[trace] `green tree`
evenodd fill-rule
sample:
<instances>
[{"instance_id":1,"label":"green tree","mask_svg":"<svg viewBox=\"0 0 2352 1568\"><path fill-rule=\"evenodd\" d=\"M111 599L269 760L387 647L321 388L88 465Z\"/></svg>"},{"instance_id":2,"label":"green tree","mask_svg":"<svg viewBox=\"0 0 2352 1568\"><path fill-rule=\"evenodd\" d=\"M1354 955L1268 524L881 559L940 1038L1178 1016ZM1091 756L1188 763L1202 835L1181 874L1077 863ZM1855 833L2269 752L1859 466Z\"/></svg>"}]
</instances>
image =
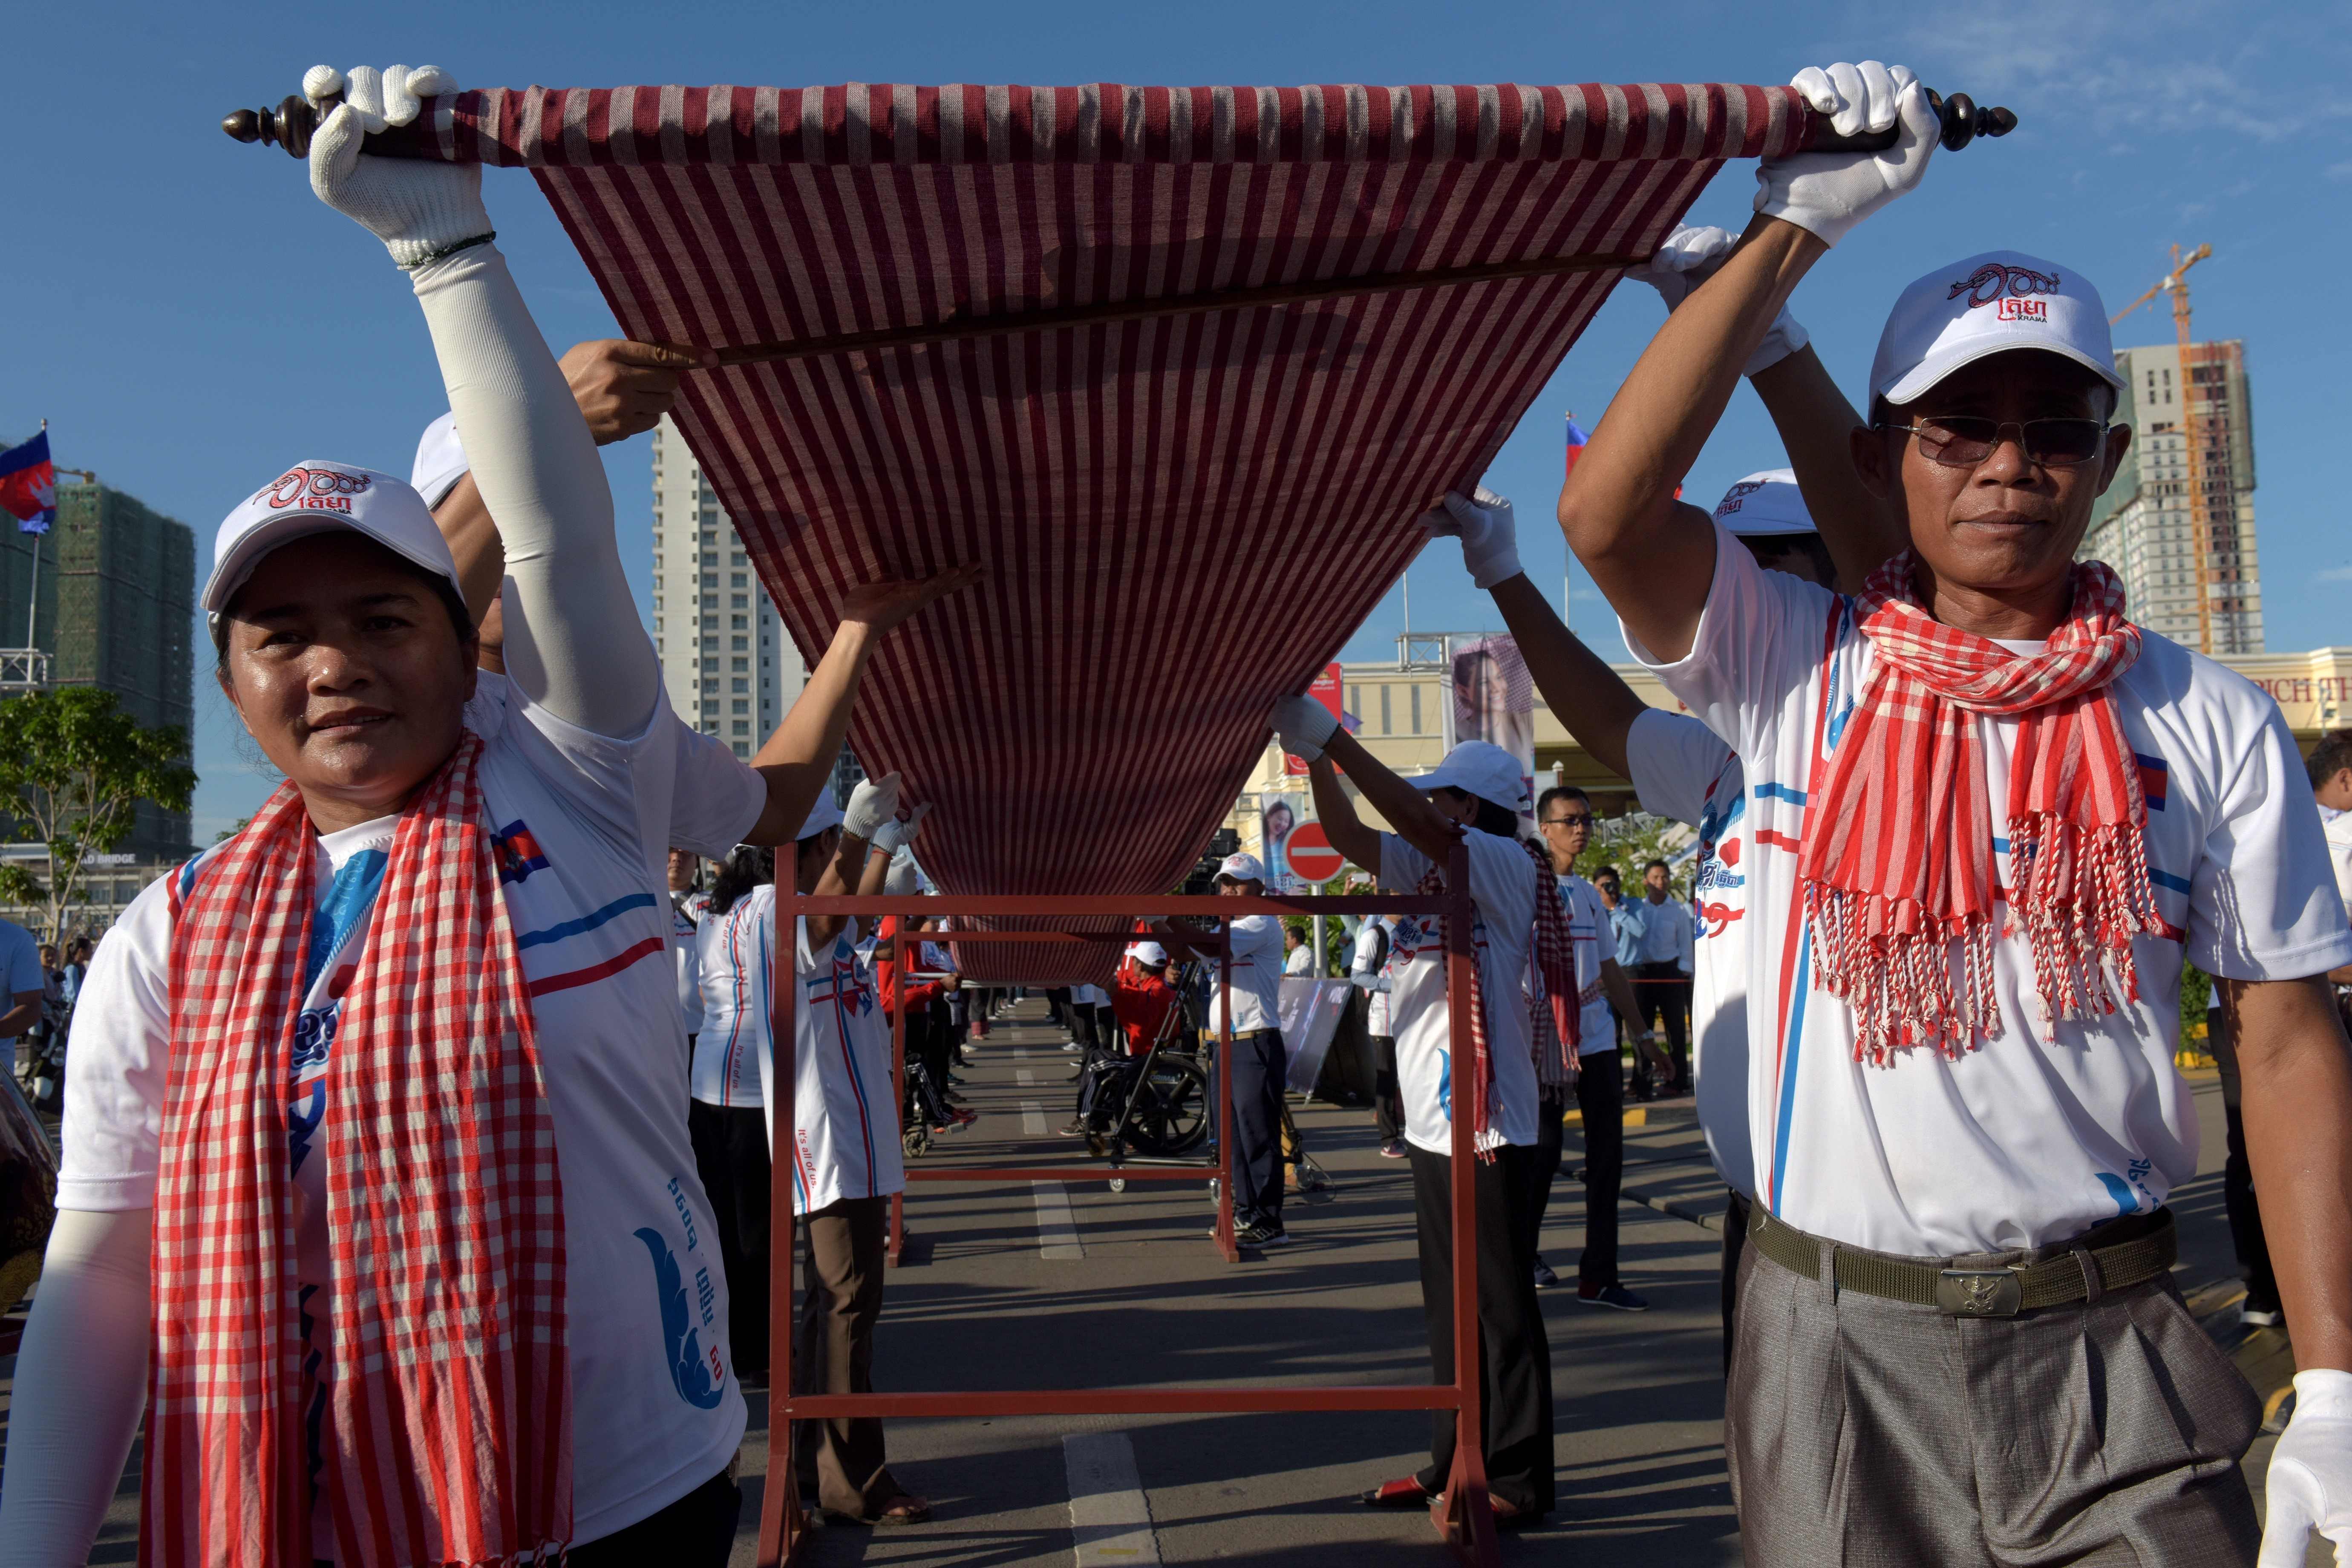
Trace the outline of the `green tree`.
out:
<instances>
[{"instance_id":1,"label":"green tree","mask_svg":"<svg viewBox=\"0 0 2352 1568\"><path fill-rule=\"evenodd\" d=\"M178 727L144 728L121 709L115 695L85 687L69 687L0 701L0 816L5 816L11 841L44 844L49 851L49 877L46 887L18 866L0 888L0 895L47 907L47 940L59 940L65 910L79 890L83 868L91 855L110 852L131 831L137 805L145 800L170 813L187 811L197 774L186 760L187 737Z\"/></svg>"},{"instance_id":2,"label":"green tree","mask_svg":"<svg viewBox=\"0 0 2352 1568\"><path fill-rule=\"evenodd\" d=\"M1578 872L1589 878L1602 866L1615 866L1627 897L1643 898L1642 879L1644 867L1654 858L1667 861L1671 873L1670 898L1688 899L1696 861L1689 853L1696 837L1686 825L1645 813L1634 812L1598 822L1593 840L1578 860Z\"/></svg>"}]
</instances>

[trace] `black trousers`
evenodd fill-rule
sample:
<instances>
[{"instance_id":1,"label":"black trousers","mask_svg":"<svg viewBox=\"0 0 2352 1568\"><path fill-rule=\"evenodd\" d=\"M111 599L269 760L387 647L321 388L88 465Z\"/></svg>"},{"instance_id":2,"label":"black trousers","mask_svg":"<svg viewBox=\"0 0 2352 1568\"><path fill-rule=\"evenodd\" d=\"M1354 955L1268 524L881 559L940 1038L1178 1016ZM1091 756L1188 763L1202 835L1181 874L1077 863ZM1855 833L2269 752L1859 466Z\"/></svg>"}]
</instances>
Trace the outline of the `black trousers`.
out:
<instances>
[{"instance_id":1,"label":"black trousers","mask_svg":"<svg viewBox=\"0 0 2352 1568\"><path fill-rule=\"evenodd\" d=\"M1738 1291L1738 1276L1749 1219L1748 1202L1737 1189L1727 1188L1727 1204L1724 1220L1720 1283L1720 1310L1724 1336L1724 1361L1727 1379L1729 1375Z\"/></svg>"},{"instance_id":2,"label":"black trousers","mask_svg":"<svg viewBox=\"0 0 2352 1568\"><path fill-rule=\"evenodd\" d=\"M2281 1301L2252 1181L2241 1110L2242 1086L2234 1038L2230 1036L2220 1007L2208 1012L2209 1039L2220 1069L2223 1095L2226 1137L2223 1194L2226 1216L2233 1247L2246 1286L2245 1306L2259 1310L2277 1310Z\"/></svg>"},{"instance_id":3,"label":"black trousers","mask_svg":"<svg viewBox=\"0 0 2352 1568\"><path fill-rule=\"evenodd\" d=\"M1692 982L1673 961L1638 963L1633 972L1635 997L1642 1008L1642 1023L1648 1027L1663 1027L1667 1037L1667 1051L1675 1064L1675 1083L1652 1086L1652 1069L1637 1049L1633 1075L1636 1090L1642 1093L1688 1093L1692 1086L1687 1022L1692 994Z\"/></svg>"},{"instance_id":4,"label":"black trousers","mask_svg":"<svg viewBox=\"0 0 2352 1568\"><path fill-rule=\"evenodd\" d=\"M1279 1227L1282 1216L1284 1183L1281 1133L1287 1056L1279 1030L1263 1030L1234 1036L1230 1063L1234 1107L1233 1201L1236 1226L1258 1222Z\"/></svg>"},{"instance_id":5,"label":"black trousers","mask_svg":"<svg viewBox=\"0 0 2352 1568\"><path fill-rule=\"evenodd\" d=\"M1548 1337L1535 1292L1524 1208L1531 1185L1532 1149L1505 1144L1492 1163L1473 1160L1485 1460L1491 1495L1526 1513L1542 1514L1554 1507L1553 1405ZM1451 1159L1409 1145L1415 1195L1420 1275L1434 1381L1449 1384L1454 1376ZM1456 1422L1453 1411L1433 1413L1431 1462L1417 1477L1425 1490L1444 1489L1454 1458Z\"/></svg>"},{"instance_id":6,"label":"black trousers","mask_svg":"<svg viewBox=\"0 0 2352 1568\"><path fill-rule=\"evenodd\" d=\"M1527 1231L1525 1244L1532 1260L1540 1255L1540 1237L1552 1186L1563 1159L1564 1119L1570 1089L1544 1087L1538 1102L1538 1138L1528 1162L1528 1190L1523 1217Z\"/></svg>"},{"instance_id":7,"label":"black trousers","mask_svg":"<svg viewBox=\"0 0 2352 1568\"><path fill-rule=\"evenodd\" d=\"M1402 1139L1404 1125L1398 1073L1396 1042L1391 1036L1370 1036L1375 1063L1374 1089L1376 1133L1383 1142Z\"/></svg>"},{"instance_id":8,"label":"black trousers","mask_svg":"<svg viewBox=\"0 0 2352 1568\"><path fill-rule=\"evenodd\" d=\"M723 1471L685 1497L641 1521L610 1535L567 1552L564 1559L571 1568L637 1568L646 1563L677 1564L681 1568L726 1568L740 1513L741 1494L731 1473Z\"/></svg>"},{"instance_id":9,"label":"black trousers","mask_svg":"<svg viewBox=\"0 0 2352 1568\"><path fill-rule=\"evenodd\" d=\"M1582 1057L1575 1094L1582 1115L1585 1149L1586 1238L1579 1267L1580 1287L1603 1288L1619 1282L1618 1239L1618 1208L1623 1165L1623 1108L1625 1092L1619 1058L1613 1050L1595 1052Z\"/></svg>"},{"instance_id":10,"label":"black trousers","mask_svg":"<svg viewBox=\"0 0 2352 1568\"><path fill-rule=\"evenodd\" d=\"M730 1293L729 1336L737 1377L761 1376L769 1371L772 1171L763 1108L719 1107L689 1100L689 1133L699 1176L715 1216L720 1258Z\"/></svg>"}]
</instances>

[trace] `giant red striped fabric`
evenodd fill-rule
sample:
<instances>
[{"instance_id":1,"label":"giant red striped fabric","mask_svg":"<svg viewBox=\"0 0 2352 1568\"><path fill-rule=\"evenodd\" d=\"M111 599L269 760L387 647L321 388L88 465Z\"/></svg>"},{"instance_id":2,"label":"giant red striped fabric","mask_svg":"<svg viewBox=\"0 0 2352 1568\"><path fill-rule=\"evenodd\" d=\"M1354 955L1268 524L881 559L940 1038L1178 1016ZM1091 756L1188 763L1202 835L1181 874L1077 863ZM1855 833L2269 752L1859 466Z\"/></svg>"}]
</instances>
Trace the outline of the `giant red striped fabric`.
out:
<instances>
[{"instance_id":1,"label":"giant red striped fabric","mask_svg":"<svg viewBox=\"0 0 2352 1568\"><path fill-rule=\"evenodd\" d=\"M1472 485L1622 271L1605 269L1351 295L739 366L690 376L676 416L804 655L826 645L845 585L982 560L990 577L892 637L874 665L851 738L868 770L901 769L912 797L937 803L921 853L942 889L967 894L1164 892L1192 866L1264 748L1273 700L1303 688L1394 583L1422 542L1413 519L1444 490ZM1234 89L851 86L801 89L658 87L466 92L435 105L441 155L531 167L630 336L729 348L1045 310L1548 258L1647 256L1723 161L1801 148L1812 118L1790 89L1718 85ZM961 957L975 978L1067 979L1077 949L968 944Z\"/></svg>"}]
</instances>

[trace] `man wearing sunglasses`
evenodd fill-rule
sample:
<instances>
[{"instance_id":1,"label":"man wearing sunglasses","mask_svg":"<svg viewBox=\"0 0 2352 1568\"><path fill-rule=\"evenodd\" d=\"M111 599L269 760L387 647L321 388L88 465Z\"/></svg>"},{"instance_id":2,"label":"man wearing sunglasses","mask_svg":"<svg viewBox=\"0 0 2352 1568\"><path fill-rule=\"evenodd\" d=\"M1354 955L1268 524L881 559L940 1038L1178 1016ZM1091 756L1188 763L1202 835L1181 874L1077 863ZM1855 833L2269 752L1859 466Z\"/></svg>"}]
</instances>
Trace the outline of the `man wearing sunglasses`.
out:
<instances>
[{"instance_id":1,"label":"man wearing sunglasses","mask_svg":"<svg viewBox=\"0 0 2352 1568\"><path fill-rule=\"evenodd\" d=\"M2274 1259L2298 1362L2297 1408L2269 1469L2271 1562L2299 1562L2307 1528L2352 1532L2352 1059L2321 977L2352 951L2294 741L2272 702L2225 668L2129 624L2114 574L2073 557L2130 435L2109 426L2118 385L2101 300L2072 268L2007 251L1974 256L1921 277L1895 302L1871 372L1870 424L1850 438L1854 468L1911 541L1849 599L1771 572L1673 494L1790 290L1851 226L1917 184L1937 123L1909 74L1870 64L1803 72L1796 85L1837 128L1896 127L1893 150L1767 161L1755 219L1720 268L1676 309L1622 385L1559 498L1566 539L1619 614L1630 646L1740 757L1748 780L1749 1009L1776 1087L1755 1109L1758 1195L1741 1271L1726 1436L1748 1561L2252 1563L2258 1530L2239 1465L2260 1415L2249 1388L2188 1314L2168 1272L2178 1252L2166 1195L2197 1171L2194 1100L2173 1064L2183 963L2212 973L2242 1020L2242 1114L2266 1219L2295 1241Z\"/></svg>"}]
</instances>

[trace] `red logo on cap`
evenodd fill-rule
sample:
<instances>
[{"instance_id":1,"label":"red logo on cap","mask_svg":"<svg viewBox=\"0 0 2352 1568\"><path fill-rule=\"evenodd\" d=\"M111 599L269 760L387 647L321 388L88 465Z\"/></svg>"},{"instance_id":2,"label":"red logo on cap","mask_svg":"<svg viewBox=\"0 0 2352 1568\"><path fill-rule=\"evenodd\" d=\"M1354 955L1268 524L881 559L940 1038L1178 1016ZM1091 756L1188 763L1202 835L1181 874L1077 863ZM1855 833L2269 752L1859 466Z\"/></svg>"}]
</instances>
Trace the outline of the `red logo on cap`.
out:
<instances>
[{"instance_id":1,"label":"red logo on cap","mask_svg":"<svg viewBox=\"0 0 2352 1568\"><path fill-rule=\"evenodd\" d=\"M291 507L302 510L322 510L348 512L351 506L350 498L364 492L373 482L369 476L298 467L290 469L251 499L255 501L265 501L274 510Z\"/></svg>"},{"instance_id":2,"label":"red logo on cap","mask_svg":"<svg viewBox=\"0 0 2352 1568\"><path fill-rule=\"evenodd\" d=\"M1948 299L1956 299L1967 293L1970 310L2008 299L2019 299L2036 294L2054 294L2062 289L2059 276L1990 261L1980 267L1967 279L1951 284ZM2018 319L2005 312L2002 319Z\"/></svg>"}]
</instances>

